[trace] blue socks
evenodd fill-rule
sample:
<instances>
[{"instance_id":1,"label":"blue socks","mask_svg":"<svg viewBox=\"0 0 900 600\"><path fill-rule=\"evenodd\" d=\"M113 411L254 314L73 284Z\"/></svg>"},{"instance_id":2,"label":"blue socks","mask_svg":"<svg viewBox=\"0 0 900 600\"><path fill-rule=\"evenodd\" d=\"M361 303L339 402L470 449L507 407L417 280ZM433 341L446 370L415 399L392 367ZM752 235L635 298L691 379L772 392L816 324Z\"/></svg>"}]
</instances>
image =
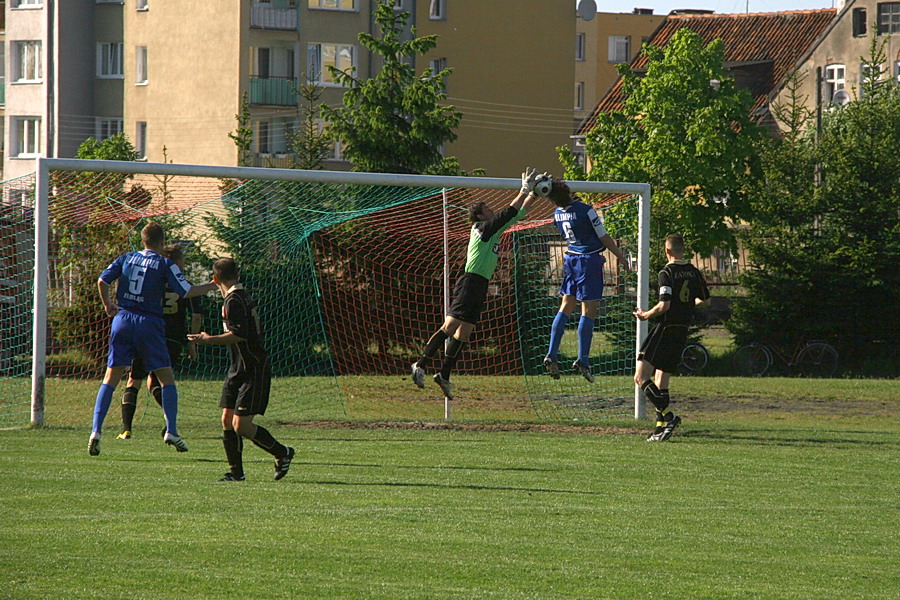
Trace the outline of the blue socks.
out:
<instances>
[{"instance_id":1,"label":"blue socks","mask_svg":"<svg viewBox=\"0 0 900 600\"><path fill-rule=\"evenodd\" d=\"M582 315L579 322L578 329L578 361L582 364L589 365L589 357L593 334L594 319Z\"/></svg>"},{"instance_id":2,"label":"blue socks","mask_svg":"<svg viewBox=\"0 0 900 600\"><path fill-rule=\"evenodd\" d=\"M178 406L178 394L176 385L162 386L162 407L165 415L167 431L173 435L178 435L176 422Z\"/></svg>"},{"instance_id":3,"label":"blue socks","mask_svg":"<svg viewBox=\"0 0 900 600\"><path fill-rule=\"evenodd\" d=\"M569 320L569 316L562 312L558 312L554 318L551 330L550 344L547 355L555 361L557 358L558 352L565 329L566 324Z\"/></svg>"},{"instance_id":4,"label":"blue socks","mask_svg":"<svg viewBox=\"0 0 900 600\"><path fill-rule=\"evenodd\" d=\"M92 432L101 433L103 423L111 404L115 388L104 383L101 385L96 398L93 421Z\"/></svg>"}]
</instances>

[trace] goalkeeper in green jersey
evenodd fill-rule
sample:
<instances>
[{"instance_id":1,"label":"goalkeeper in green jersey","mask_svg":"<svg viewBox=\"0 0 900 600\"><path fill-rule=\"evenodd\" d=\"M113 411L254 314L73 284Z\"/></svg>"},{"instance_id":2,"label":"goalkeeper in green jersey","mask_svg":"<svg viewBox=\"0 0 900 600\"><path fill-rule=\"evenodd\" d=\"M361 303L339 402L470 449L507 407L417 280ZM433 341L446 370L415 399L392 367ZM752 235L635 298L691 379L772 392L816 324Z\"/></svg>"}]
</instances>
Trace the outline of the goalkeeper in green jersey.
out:
<instances>
[{"instance_id":1,"label":"goalkeeper in green jersey","mask_svg":"<svg viewBox=\"0 0 900 600\"><path fill-rule=\"evenodd\" d=\"M424 388L425 368L428 363L446 343L441 369L432 379L439 385L445 397L452 399L453 395L450 375L461 355L462 351L479 319L485 305L489 281L495 270L498 260L499 239L502 233L522 217L535 197L533 190L539 175L534 169L528 167L522 175L522 188L510 205L496 213L482 201L473 203L469 208L469 217L473 224L470 237L464 274L457 280L453 292L453 300L442 326L428 341L419 360L412 365L412 380L419 388Z\"/></svg>"}]
</instances>

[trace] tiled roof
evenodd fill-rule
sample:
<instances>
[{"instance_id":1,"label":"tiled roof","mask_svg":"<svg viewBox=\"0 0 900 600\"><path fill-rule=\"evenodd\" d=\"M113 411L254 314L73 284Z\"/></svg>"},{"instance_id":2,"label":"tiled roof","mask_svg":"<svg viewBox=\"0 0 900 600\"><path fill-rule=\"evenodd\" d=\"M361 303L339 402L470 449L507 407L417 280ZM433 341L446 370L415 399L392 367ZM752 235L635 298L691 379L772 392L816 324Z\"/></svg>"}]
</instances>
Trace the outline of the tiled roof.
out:
<instances>
[{"instance_id":1,"label":"tiled roof","mask_svg":"<svg viewBox=\"0 0 900 600\"><path fill-rule=\"evenodd\" d=\"M673 15L667 17L646 42L664 48L678 30L687 26L708 43L720 37L724 42L726 67L733 67L729 72L741 85L740 76L734 69L734 63L744 63L748 71L746 87L755 100L751 111L767 106L769 94L782 84L784 78L828 26L836 15L836 9L823 9L767 13L735 14ZM583 136L593 128L597 115L619 109L623 102L620 77L601 100L590 116L584 120L576 130L576 135ZM647 58L640 53L631 63L632 70L645 71Z\"/></svg>"}]
</instances>

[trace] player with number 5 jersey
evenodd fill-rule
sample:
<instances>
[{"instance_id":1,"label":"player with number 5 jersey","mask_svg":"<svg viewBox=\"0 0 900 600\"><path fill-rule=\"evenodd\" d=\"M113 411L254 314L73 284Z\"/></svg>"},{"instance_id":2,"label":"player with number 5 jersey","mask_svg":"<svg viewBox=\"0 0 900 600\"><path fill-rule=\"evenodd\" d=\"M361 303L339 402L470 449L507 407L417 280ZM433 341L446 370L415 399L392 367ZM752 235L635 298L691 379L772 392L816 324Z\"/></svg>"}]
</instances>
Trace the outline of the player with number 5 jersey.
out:
<instances>
[{"instance_id":1,"label":"player with number 5 jersey","mask_svg":"<svg viewBox=\"0 0 900 600\"><path fill-rule=\"evenodd\" d=\"M115 259L100 276L98 284L101 299L106 313L113 318L110 337L107 370L96 399L92 431L88 447L90 456L99 455L102 426L116 387L134 358L141 358L146 369L155 372L162 385L162 404L166 419L166 432L163 440L181 452L187 451L187 445L177 432L176 420L178 396L166 341L165 325L163 318L163 301L167 286L183 298L194 297L216 289L215 283L192 285L186 280L175 262L163 255L164 233L162 226L157 223L148 223L141 232L143 250L124 254ZM117 279L116 304L110 301L110 287Z\"/></svg>"}]
</instances>

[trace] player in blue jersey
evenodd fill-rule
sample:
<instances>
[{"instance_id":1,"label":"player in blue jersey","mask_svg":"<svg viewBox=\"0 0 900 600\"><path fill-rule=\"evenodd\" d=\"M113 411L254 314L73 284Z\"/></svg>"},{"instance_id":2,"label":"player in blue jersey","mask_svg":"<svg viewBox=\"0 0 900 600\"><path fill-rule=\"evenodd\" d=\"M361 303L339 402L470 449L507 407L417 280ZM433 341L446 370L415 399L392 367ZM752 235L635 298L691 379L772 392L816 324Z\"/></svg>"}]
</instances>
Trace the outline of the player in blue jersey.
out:
<instances>
[{"instance_id":1,"label":"player in blue jersey","mask_svg":"<svg viewBox=\"0 0 900 600\"><path fill-rule=\"evenodd\" d=\"M557 207L554 213L554 222L568 245L564 259L562 284L560 290L562 297L560 309L553 321L548 352L543 362L546 371L554 380L559 378L558 352L566 324L576 308L577 302L581 302L581 316L578 327L578 356L573 365L587 381L593 383L594 379L590 366L589 357L594 324L599 312L599 304L603 294L603 270L605 259L602 254L607 249L617 257L619 265L628 270L628 264L622 251L606 231L600 217L593 207L576 199L565 182L554 180L548 197Z\"/></svg>"},{"instance_id":2,"label":"player in blue jersey","mask_svg":"<svg viewBox=\"0 0 900 600\"><path fill-rule=\"evenodd\" d=\"M163 318L165 323L166 341L171 363L173 367L181 360L182 350L186 349L190 358L194 360L198 358L195 344L187 340L186 320L190 319L190 333L200 333L202 320L199 296L185 299L167 288L163 302ZM116 439L131 440L140 384L147 379L147 389L158 405L162 407L162 387L156 374L145 369L141 357L134 357L122 401L122 418L123 430ZM173 261L180 269L184 269L184 252L180 244L170 244L164 248L164 255ZM165 435L166 430L164 426L161 435Z\"/></svg>"},{"instance_id":3,"label":"player in blue jersey","mask_svg":"<svg viewBox=\"0 0 900 600\"><path fill-rule=\"evenodd\" d=\"M102 425L111 403L115 389L127 368L135 357L140 357L146 369L155 372L162 385L162 403L167 429L163 440L181 452L187 451L187 445L178 434L176 424L178 396L166 341L163 313L163 301L167 287L184 299L204 294L217 288L214 283L190 285L174 262L163 255L164 230L158 223L149 223L140 233L145 250L123 254L113 261L101 275L98 281L100 296L106 313L113 318L106 373L97 395L94 412L92 432L89 440L88 451L91 456L99 455ZM118 279L115 304L110 299L110 285Z\"/></svg>"}]
</instances>

